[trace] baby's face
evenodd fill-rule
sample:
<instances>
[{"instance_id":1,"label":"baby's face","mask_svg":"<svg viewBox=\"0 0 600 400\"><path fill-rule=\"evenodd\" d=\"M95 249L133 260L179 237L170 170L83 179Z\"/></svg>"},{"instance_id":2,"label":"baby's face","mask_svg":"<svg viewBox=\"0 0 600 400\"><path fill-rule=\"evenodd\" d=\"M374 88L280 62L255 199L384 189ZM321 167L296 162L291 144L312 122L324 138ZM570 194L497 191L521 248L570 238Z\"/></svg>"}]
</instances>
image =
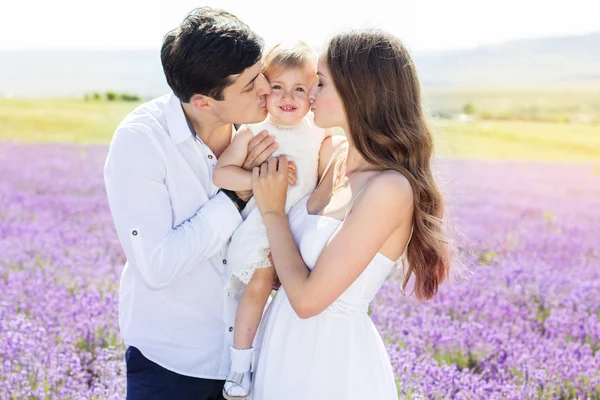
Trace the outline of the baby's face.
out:
<instances>
[{"instance_id":1,"label":"baby's face","mask_svg":"<svg viewBox=\"0 0 600 400\"><path fill-rule=\"evenodd\" d=\"M267 109L273 122L280 125L290 126L297 125L306 115L310 108L310 103L308 93L316 78L315 70L307 66L302 68L287 69L277 75L271 76L269 80L272 90L271 94L266 97Z\"/></svg>"}]
</instances>

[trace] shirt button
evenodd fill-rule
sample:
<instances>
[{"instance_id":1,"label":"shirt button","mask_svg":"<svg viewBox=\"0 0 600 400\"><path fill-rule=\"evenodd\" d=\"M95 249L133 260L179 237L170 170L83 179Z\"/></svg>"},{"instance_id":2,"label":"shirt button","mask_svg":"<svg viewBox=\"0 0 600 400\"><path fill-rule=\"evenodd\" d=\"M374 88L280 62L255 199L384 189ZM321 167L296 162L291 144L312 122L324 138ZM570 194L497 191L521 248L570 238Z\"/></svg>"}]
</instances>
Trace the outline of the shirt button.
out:
<instances>
[{"instance_id":1,"label":"shirt button","mask_svg":"<svg viewBox=\"0 0 600 400\"><path fill-rule=\"evenodd\" d=\"M227 264L227 260L225 259L223 259L222 263L225 264Z\"/></svg>"},{"instance_id":2,"label":"shirt button","mask_svg":"<svg viewBox=\"0 0 600 400\"><path fill-rule=\"evenodd\" d=\"M229 332L233 332L233 327L229 327Z\"/></svg>"},{"instance_id":3,"label":"shirt button","mask_svg":"<svg viewBox=\"0 0 600 400\"><path fill-rule=\"evenodd\" d=\"M132 233L133 236L137 236L138 234L137 230L133 230Z\"/></svg>"},{"instance_id":4,"label":"shirt button","mask_svg":"<svg viewBox=\"0 0 600 400\"><path fill-rule=\"evenodd\" d=\"M209 160L210 159L213 159L213 156L212 155L208 155Z\"/></svg>"}]
</instances>

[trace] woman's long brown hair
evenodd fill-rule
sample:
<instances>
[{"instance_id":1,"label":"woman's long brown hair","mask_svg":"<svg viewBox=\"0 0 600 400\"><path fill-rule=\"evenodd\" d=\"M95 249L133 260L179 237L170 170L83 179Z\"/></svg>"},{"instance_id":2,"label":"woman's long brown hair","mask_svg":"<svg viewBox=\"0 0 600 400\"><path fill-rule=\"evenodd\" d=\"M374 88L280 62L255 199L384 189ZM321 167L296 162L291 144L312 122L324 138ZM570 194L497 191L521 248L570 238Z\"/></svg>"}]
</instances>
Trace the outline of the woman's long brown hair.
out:
<instances>
[{"instance_id":1,"label":"woman's long brown hair","mask_svg":"<svg viewBox=\"0 0 600 400\"><path fill-rule=\"evenodd\" d=\"M402 285L403 291L413 273L415 277L414 292L418 299L429 299L437 292L439 284L449 275L450 253L444 230L444 202L442 194L432 174L431 161L434 146L432 134L425 119L421 102L421 91L415 67L407 50L399 39L383 31L370 29L348 31L334 35L328 42L324 56L334 84L342 100L348 124L347 137L367 162L384 169L397 171L405 176L412 186L414 202L413 225L414 232L407 251L408 269Z\"/></svg>"}]
</instances>

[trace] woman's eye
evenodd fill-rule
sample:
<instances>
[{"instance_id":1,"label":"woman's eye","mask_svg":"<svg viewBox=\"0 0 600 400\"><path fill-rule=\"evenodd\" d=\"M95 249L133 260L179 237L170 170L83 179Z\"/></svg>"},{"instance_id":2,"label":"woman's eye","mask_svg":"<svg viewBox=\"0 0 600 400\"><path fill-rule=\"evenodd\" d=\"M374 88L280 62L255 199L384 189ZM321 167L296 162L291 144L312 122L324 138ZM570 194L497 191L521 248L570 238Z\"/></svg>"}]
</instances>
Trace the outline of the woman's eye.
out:
<instances>
[{"instance_id":1,"label":"woman's eye","mask_svg":"<svg viewBox=\"0 0 600 400\"><path fill-rule=\"evenodd\" d=\"M252 86L243 92L252 92L250 91L254 90L255 86L253 83Z\"/></svg>"},{"instance_id":2,"label":"woman's eye","mask_svg":"<svg viewBox=\"0 0 600 400\"><path fill-rule=\"evenodd\" d=\"M317 86L320 87L324 86L323 85L323 83L319 81Z\"/></svg>"}]
</instances>

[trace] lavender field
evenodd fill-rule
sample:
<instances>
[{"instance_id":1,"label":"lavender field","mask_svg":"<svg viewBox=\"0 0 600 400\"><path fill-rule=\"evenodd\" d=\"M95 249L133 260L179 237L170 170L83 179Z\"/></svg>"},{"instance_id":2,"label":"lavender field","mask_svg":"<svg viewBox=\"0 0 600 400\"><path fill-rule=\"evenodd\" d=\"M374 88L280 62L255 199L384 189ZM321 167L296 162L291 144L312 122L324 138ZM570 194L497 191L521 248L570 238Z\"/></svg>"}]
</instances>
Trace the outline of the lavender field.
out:
<instances>
[{"instance_id":1,"label":"lavender field","mask_svg":"<svg viewBox=\"0 0 600 400\"><path fill-rule=\"evenodd\" d=\"M400 293L400 280L390 277L372 307L372 317L386 342L397 377L400 397L416 399L600 399L600 165L487 161L445 160L436 164L449 198L453 221L463 237L459 240L462 271L452 282L443 286L435 300L422 305ZM102 177L106 146L17 144L6 142L0 144L0 399L100 399L125 398L123 349L117 326L118 281L124 260L109 214Z\"/></svg>"}]
</instances>

